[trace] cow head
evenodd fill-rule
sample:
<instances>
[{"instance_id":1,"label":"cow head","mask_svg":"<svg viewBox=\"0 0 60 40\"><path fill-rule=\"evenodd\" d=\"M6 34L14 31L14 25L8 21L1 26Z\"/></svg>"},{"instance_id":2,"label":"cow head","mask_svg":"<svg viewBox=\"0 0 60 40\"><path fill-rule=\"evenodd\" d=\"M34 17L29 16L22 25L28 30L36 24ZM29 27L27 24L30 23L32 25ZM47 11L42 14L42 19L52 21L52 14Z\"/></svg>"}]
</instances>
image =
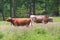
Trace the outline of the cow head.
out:
<instances>
[{"instance_id":1,"label":"cow head","mask_svg":"<svg viewBox=\"0 0 60 40\"><path fill-rule=\"evenodd\" d=\"M53 17L49 17L48 20L49 22L53 22Z\"/></svg>"},{"instance_id":2,"label":"cow head","mask_svg":"<svg viewBox=\"0 0 60 40\"><path fill-rule=\"evenodd\" d=\"M10 17L5 20L9 22L13 19L11 17Z\"/></svg>"}]
</instances>

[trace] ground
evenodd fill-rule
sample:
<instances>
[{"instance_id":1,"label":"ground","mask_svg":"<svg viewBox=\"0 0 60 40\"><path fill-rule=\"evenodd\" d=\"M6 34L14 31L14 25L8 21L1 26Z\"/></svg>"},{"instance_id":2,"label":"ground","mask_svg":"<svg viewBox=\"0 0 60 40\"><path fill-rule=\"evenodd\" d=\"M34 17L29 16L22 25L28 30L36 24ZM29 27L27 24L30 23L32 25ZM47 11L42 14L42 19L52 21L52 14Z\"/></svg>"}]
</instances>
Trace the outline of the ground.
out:
<instances>
[{"instance_id":1,"label":"ground","mask_svg":"<svg viewBox=\"0 0 60 40\"><path fill-rule=\"evenodd\" d=\"M24 26L21 26L17 27L13 26L8 22L4 21L0 21L0 40L60 40L60 19L59 21L60 17L54 17L54 21L52 22L50 22L46 24L38 23L37 25L35 22L33 26L30 25L28 28Z\"/></svg>"}]
</instances>

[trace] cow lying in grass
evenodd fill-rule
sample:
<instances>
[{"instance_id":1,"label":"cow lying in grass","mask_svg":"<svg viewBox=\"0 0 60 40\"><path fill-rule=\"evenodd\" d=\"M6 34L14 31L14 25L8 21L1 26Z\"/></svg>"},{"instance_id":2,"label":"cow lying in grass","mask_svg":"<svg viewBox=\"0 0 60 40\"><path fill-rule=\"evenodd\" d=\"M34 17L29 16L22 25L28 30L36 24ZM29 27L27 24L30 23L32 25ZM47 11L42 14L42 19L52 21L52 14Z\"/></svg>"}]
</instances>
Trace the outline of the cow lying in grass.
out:
<instances>
[{"instance_id":1,"label":"cow lying in grass","mask_svg":"<svg viewBox=\"0 0 60 40\"><path fill-rule=\"evenodd\" d=\"M53 22L53 17L49 17L45 15L31 15L30 17L32 21L33 22L40 23L44 23L45 24L49 22Z\"/></svg>"},{"instance_id":2,"label":"cow lying in grass","mask_svg":"<svg viewBox=\"0 0 60 40\"><path fill-rule=\"evenodd\" d=\"M10 17L5 20L9 22L10 22L15 26L22 26L26 25L26 27L28 27L31 21L30 18L10 18Z\"/></svg>"}]
</instances>

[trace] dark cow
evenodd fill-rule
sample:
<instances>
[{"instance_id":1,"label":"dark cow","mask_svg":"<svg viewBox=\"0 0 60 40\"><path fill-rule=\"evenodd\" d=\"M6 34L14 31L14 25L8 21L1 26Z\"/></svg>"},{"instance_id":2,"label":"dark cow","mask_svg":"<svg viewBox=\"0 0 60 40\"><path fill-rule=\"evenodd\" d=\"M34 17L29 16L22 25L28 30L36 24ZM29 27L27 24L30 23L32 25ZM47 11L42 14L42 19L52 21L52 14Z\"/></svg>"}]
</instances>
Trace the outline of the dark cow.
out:
<instances>
[{"instance_id":1,"label":"dark cow","mask_svg":"<svg viewBox=\"0 0 60 40\"><path fill-rule=\"evenodd\" d=\"M30 18L9 18L11 17L7 18L6 22L7 21L10 22L15 26L22 26L26 25L28 27L31 21Z\"/></svg>"}]
</instances>

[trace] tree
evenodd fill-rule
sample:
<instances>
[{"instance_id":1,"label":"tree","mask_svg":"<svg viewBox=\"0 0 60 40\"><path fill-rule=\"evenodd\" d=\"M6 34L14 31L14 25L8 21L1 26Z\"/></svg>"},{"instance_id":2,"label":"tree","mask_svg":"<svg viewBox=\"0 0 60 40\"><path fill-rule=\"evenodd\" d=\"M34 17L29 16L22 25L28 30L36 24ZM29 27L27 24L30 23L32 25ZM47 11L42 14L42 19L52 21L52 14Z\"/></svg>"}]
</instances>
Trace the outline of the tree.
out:
<instances>
[{"instance_id":1,"label":"tree","mask_svg":"<svg viewBox=\"0 0 60 40\"><path fill-rule=\"evenodd\" d=\"M12 0L10 0L10 17L12 17Z\"/></svg>"},{"instance_id":2,"label":"tree","mask_svg":"<svg viewBox=\"0 0 60 40\"><path fill-rule=\"evenodd\" d=\"M32 0L30 0L30 5L29 10L30 8L29 14L29 18L31 14L32 16Z\"/></svg>"},{"instance_id":3,"label":"tree","mask_svg":"<svg viewBox=\"0 0 60 40\"><path fill-rule=\"evenodd\" d=\"M16 0L14 0L14 17L16 17Z\"/></svg>"},{"instance_id":4,"label":"tree","mask_svg":"<svg viewBox=\"0 0 60 40\"><path fill-rule=\"evenodd\" d=\"M2 12L3 20L5 20L4 8L4 0L2 0Z\"/></svg>"},{"instance_id":5,"label":"tree","mask_svg":"<svg viewBox=\"0 0 60 40\"><path fill-rule=\"evenodd\" d=\"M48 7L49 2L48 4L49 0L44 0L44 7L45 11L41 14L45 15L48 14L48 9L47 11Z\"/></svg>"},{"instance_id":6,"label":"tree","mask_svg":"<svg viewBox=\"0 0 60 40\"><path fill-rule=\"evenodd\" d=\"M33 0L33 13L35 16L35 0Z\"/></svg>"},{"instance_id":7,"label":"tree","mask_svg":"<svg viewBox=\"0 0 60 40\"><path fill-rule=\"evenodd\" d=\"M59 0L54 0L55 6L55 8L52 13L54 17L55 16L59 16Z\"/></svg>"}]
</instances>

